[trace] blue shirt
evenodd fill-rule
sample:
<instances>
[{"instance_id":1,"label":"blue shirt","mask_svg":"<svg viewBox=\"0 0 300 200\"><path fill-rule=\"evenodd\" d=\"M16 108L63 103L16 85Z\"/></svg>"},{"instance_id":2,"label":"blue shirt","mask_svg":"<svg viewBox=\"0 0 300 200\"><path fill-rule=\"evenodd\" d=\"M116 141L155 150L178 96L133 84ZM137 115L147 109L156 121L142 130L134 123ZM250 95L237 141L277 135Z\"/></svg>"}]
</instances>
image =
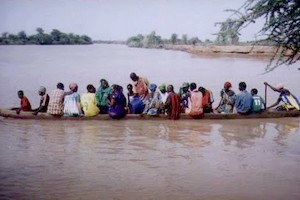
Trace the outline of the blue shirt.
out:
<instances>
[{"instance_id":1,"label":"blue shirt","mask_svg":"<svg viewBox=\"0 0 300 200\"><path fill-rule=\"evenodd\" d=\"M250 112L251 110L253 99L252 95L248 92L245 89L238 94L237 93L235 101L234 106L236 109L238 113L240 113L245 114Z\"/></svg>"}]
</instances>

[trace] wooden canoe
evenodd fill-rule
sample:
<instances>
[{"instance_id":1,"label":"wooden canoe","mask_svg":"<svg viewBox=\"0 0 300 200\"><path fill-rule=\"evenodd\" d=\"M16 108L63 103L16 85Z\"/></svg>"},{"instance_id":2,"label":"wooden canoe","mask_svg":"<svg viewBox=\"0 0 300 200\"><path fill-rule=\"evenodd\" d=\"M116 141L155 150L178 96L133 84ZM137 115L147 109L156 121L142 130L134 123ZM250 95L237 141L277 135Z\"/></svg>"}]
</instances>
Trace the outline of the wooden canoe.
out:
<instances>
[{"instance_id":1,"label":"wooden canoe","mask_svg":"<svg viewBox=\"0 0 300 200\"><path fill-rule=\"evenodd\" d=\"M50 115L46 113L39 113L38 115L34 115L30 112L22 112L18 114L14 111L6 109L0 109L0 116L5 118L20 119L24 119L47 120L112 120L107 114L100 115L93 117L73 117L63 116L59 117ZM288 111L290 112L282 111L265 111L265 112L258 114L243 115L237 114L219 114L213 113L205 114L203 118L199 120L208 119L212 119L216 120L220 119L244 119L267 118L272 118L295 117L300 117L300 111ZM152 116L136 114L129 114L123 119L153 120L159 120L168 118L166 115ZM181 114L180 119L182 120L189 119L193 119L189 115Z\"/></svg>"}]
</instances>

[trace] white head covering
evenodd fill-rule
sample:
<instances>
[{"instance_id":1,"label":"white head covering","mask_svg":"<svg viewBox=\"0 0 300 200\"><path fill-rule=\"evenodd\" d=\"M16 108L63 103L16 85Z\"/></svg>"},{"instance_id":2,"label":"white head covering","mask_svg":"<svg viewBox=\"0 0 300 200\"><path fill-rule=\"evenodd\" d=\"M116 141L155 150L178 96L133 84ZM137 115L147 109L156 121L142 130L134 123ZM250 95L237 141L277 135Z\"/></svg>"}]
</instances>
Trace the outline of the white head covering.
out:
<instances>
[{"instance_id":1,"label":"white head covering","mask_svg":"<svg viewBox=\"0 0 300 200\"><path fill-rule=\"evenodd\" d=\"M279 90L284 88L284 85L281 83L280 83L276 85L276 89Z\"/></svg>"},{"instance_id":2,"label":"white head covering","mask_svg":"<svg viewBox=\"0 0 300 200\"><path fill-rule=\"evenodd\" d=\"M42 86L41 86L38 91L41 92L46 93L46 88Z\"/></svg>"}]
</instances>

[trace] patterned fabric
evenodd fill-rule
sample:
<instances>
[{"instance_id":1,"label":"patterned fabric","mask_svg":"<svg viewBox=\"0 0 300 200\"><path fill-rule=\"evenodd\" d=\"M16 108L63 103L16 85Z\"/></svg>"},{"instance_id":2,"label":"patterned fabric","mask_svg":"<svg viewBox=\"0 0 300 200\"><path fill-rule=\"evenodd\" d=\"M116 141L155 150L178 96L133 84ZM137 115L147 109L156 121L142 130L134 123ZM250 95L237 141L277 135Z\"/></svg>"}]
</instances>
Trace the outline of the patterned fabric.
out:
<instances>
[{"instance_id":1,"label":"patterned fabric","mask_svg":"<svg viewBox=\"0 0 300 200\"><path fill-rule=\"evenodd\" d=\"M24 96L20 101L20 107L21 105L20 110L23 111L31 111L31 105L27 97Z\"/></svg>"},{"instance_id":2,"label":"patterned fabric","mask_svg":"<svg viewBox=\"0 0 300 200\"><path fill-rule=\"evenodd\" d=\"M145 78L139 77L139 80L134 82L133 85L133 89L134 93L136 93L141 97L139 98L143 99L147 96L148 92L148 85L149 83Z\"/></svg>"},{"instance_id":3,"label":"patterned fabric","mask_svg":"<svg viewBox=\"0 0 300 200\"><path fill-rule=\"evenodd\" d=\"M108 100L107 100L112 91L111 87L103 88L100 86L96 92L95 97L96 95L97 105L100 106L107 106L108 104Z\"/></svg>"},{"instance_id":4,"label":"patterned fabric","mask_svg":"<svg viewBox=\"0 0 300 200\"><path fill-rule=\"evenodd\" d=\"M60 89L56 89L52 91L51 91L50 95L50 99L47 112L50 114L55 115L63 115L63 107L64 91Z\"/></svg>"},{"instance_id":5,"label":"patterned fabric","mask_svg":"<svg viewBox=\"0 0 300 200\"><path fill-rule=\"evenodd\" d=\"M81 95L81 99L80 104L84 112L84 115L87 116L94 116L98 115L100 111L98 107L97 106L97 102L94 93L86 93Z\"/></svg>"}]
</instances>

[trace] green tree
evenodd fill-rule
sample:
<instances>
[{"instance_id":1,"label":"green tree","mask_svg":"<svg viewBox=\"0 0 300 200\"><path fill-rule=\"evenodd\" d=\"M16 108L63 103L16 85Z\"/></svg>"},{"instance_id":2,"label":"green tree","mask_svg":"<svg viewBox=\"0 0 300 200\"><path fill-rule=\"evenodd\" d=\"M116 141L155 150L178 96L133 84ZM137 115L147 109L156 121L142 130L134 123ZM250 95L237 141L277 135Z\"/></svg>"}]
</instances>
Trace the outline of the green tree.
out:
<instances>
[{"instance_id":1,"label":"green tree","mask_svg":"<svg viewBox=\"0 0 300 200\"><path fill-rule=\"evenodd\" d=\"M268 41L275 43L277 47L277 50L266 69L268 72L283 64L287 64L290 65L300 60L300 0L246 0L246 1L239 10L234 10L233 12L237 18L233 20L233 25L234 29L239 30L243 29L251 23L254 23L257 19L261 18L265 18L265 22L261 29L257 32L262 36L266 36Z\"/></svg>"},{"instance_id":2,"label":"green tree","mask_svg":"<svg viewBox=\"0 0 300 200\"><path fill-rule=\"evenodd\" d=\"M177 44L177 39L178 37L176 33L173 33L171 36L171 42L173 45Z\"/></svg>"},{"instance_id":3,"label":"green tree","mask_svg":"<svg viewBox=\"0 0 300 200\"><path fill-rule=\"evenodd\" d=\"M239 40L239 33L238 29L235 25L235 22L230 18L225 21L226 22L216 23L217 24L221 26L221 27L217 37L216 42L218 44L226 45L230 45L237 44Z\"/></svg>"},{"instance_id":4,"label":"green tree","mask_svg":"<svg viewBox=\"0 0 300 200\"><path fill-rule=\"evenodd\" d=\"M18 33L18 37L21 43L24 44L27 42L28 38L27 37L27 33L26 35L25 31L21 31Z\"/></svg>"},{"instance_id":5,"label":"green tree","mask_svg":"<svg viewBox=\"0 0 300 200\"><path fill-rule=\"evenodd\" d=\"M43 34L44 32L45 31L41 28L39 27L35 30L39 33L37 34Z\"/></svg>"},{"instance_id":6,"label":"green tree","mask_svg":"<svg viewBox=\"0 0 300 200\"><path fill-rule=\"evenodd\" d=\"M185 46L186 45L188 44L188 38L186 34L182 35L182 42Z\"/></svg>"}]
</instances>

